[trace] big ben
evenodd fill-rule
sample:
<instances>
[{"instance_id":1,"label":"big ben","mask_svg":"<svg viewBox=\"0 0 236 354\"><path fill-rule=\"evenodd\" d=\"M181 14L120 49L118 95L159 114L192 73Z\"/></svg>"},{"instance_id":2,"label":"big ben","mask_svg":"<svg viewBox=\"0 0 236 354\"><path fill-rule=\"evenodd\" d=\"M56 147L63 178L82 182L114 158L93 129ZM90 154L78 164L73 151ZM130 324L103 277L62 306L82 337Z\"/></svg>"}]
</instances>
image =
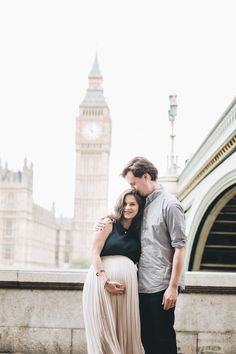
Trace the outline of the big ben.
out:
<instances>
[{"instance_id":1,"label":"big ben","mask_svg":"<svg viewBox=\"0 0 236 354\"><path fill-rule=\"evenodd\" d=\"M99 66L97 55L88 78L89 84L86 95L79 108L79 114L76 120L76 158L75 181L74 218L72 260L72 264L77 264L80 266L87 266L89 262L94 231L94 223L101 217L107 213L108 201L109 162L111 143L111 121L109 108L104 98L102 84L103 80Z\"/></svg>"}]
</instances>

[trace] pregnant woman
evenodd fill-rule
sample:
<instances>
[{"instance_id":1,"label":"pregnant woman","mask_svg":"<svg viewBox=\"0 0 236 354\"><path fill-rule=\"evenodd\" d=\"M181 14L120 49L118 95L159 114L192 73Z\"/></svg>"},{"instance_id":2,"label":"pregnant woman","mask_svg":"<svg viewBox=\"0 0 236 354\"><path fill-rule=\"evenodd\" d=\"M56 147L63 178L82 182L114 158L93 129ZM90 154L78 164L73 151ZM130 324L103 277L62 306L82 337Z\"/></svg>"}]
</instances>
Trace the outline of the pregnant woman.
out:
<instances>
[{"instance_id":1,"label":"pregnant woman","mask_svg":"<svg viewBox=\"0 0 236 354\"><path fill-rule=\"evenodd\" d=\"M144 352L141 341L140 332L140 324L137 279L137 263L141 252L140 239L140 226L142 215L142 201L139 195L132 188L122 193L117 202L114 208L114 214L108 217L114 221L111 223L107 223L103 230L96 231L92 248L92 264L88 272L84 286L83 295L83 310L87 342L88 354L143 354Z\"/></svg>"}]
</instances>

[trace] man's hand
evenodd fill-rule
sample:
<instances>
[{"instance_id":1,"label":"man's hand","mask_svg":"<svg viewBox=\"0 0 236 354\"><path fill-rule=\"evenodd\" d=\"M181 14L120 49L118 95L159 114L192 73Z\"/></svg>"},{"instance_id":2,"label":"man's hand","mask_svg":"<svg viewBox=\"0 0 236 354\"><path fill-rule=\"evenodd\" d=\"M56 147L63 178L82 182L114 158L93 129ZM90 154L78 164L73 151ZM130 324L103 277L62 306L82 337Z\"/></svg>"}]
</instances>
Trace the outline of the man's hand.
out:
<instances>
[{"instance_id":1,"label":"man's hand","mask_svg":"<svg viewBox=\"0 0 236 354\"><path fill-rule=\"evenodd\" d=\"M102 231L105 227L106 224L110 224L114 221L111 218L106 216L107 217L102 218L95 223L94 227L95 231Z\"/></svg>"},{"instance_id":2,"label":"man's hand","mask_svg":"<svg viewBox=\"0 0 236 354\"><path fill-rule=\"evenodd\" d=\"M165 292L163 296L163 302L162 300L163 309L165 310L169 310L171 308L175 307L176 305L177 300L178 296L178 288L174 287L168 287Z\"/></svg>"}]
</instances>

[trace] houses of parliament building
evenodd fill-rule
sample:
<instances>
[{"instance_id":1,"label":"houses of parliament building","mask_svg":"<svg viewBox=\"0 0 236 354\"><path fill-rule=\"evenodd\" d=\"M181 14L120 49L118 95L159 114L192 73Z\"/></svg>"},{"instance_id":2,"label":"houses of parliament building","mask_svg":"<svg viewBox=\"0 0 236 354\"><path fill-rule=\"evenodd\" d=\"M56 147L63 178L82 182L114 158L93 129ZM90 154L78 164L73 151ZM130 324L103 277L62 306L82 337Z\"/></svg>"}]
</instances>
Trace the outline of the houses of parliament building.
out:
<instances>
[{"instance_id":1,"label":"houses of parliament building","mask_svg":"<svg viewBox=\"0 0 236 354\"><path fill-rule=\"evenodd\" d=\"M102 84L103 80L100 70L98 61L96 57L88 78L88 88L84 99L79 108L79 114L76 118L75 146L76 150L75 183L74 208L74 218L56 218L54 207L48 210L34 203L33 196L33 165L24 160L22 171L16 171L9 170L7 164L3 168L0 164L0 268L31 269L50 268L77 267L87 266L89 262L90 247L92 242L94 222L107 211L109 164L111 141L111 121L109 108L104 98Z\"/></svg>"}]
</instances>

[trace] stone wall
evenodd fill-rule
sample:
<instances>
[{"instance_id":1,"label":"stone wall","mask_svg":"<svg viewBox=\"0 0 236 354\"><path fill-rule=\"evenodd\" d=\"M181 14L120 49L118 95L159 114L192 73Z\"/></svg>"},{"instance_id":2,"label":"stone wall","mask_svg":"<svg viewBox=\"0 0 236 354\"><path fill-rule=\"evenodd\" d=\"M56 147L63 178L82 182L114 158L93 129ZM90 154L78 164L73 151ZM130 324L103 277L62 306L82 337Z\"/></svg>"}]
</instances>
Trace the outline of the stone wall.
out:
<instances>
[{"instance_id":1,"label":"stone wall","mask_svg":"<svg viewBox=\"0 0 236 354\"><path fill-rule=\"evenodd\" d=\"M86 345L81 303L83 283L87 271L69 271L0 271L0 352L10 353L39 354L52 354L56 353L67 354L86 354ZM179 354L236 354L236 273L208 273L188 272L186 276L186 289L185 293L180 294L176 311L176 324L178 347Z\"/></svg>"}]
</instances>

